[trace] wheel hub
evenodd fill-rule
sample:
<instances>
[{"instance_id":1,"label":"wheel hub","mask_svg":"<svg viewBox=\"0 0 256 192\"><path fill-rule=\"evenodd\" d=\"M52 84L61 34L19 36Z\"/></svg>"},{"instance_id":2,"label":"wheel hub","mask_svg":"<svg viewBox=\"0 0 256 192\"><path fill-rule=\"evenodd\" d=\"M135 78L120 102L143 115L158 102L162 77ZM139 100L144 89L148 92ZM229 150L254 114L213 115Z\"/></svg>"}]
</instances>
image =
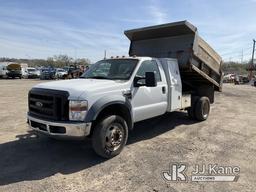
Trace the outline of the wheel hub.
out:
<instances>
[{"instance_id":1,"label":"wheel hub","mask_svg":"<svg viewBox=\"0 0 256 192\"><path fill-rule=\"evenodd\" d=\"M203 108L203 116L206 117L208 116L209 112L209 107L207 103L204 104L202 110Z\"/></svg>"},{"instance_id":2,"label":"wheel hub","mask_svg":"<svg viewBox=\"0 0 256 192\"><path fill-rule=\"evenodd\" d=\"M107 131L106 138L106 145L107 149L113 151L117 150L120 146L123 138L123 134L121 129L120 126L120 125L115 124L110 126L109 127Z\"/></svg>"}]
</instances>

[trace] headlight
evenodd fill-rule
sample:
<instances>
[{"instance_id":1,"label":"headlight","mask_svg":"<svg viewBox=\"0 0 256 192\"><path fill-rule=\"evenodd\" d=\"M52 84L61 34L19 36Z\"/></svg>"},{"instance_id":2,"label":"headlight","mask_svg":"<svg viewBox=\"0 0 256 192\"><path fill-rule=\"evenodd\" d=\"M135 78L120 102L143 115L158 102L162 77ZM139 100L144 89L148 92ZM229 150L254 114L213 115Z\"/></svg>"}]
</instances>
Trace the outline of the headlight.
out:
<instances>
[{"instance_id":1,"label":"headlight","mask_svg":"<svg viewBox=\"0 0 256 192\"><path fill-rule=\"evenodd\" d=\"M69 101L69 120L78 121L84 121L87 111L88 107L88 102L86 101L71 101L73 100Z\"/></svg>"}]
</instances>

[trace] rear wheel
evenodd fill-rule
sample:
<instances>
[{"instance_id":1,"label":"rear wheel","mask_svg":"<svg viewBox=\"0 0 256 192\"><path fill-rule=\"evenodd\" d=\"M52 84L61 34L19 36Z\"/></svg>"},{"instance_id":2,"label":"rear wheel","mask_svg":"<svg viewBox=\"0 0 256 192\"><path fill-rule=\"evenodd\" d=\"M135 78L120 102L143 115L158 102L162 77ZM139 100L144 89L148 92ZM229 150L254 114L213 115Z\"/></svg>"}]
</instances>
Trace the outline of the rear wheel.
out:
<instances>
[{"instance_id":1,"label":"rear wheel","mask_svg":"<svg viewBox=\"0 0 256 192\"><path fill-rule=\"evenodd\" d=\"M197 102L199 98L200 97L194 96L193 95L191 102L191 108L190 106L187 110L189 118L194 120L195 118L196 120L195 113L195 107Z\"/></svg>"},{"instance_id":2,"label":"rear wheel","mask_svg":"<svg viewBox=\"0 0 256 192\"><path fill-rule=\"evenodd\" d=\"M191 106L191 107L187 109L187 112L190 119L194 119L195 117L194 111L194 107Z\"/></svg>"},{"instance_id":3,"label":"rear wheel","mask_svg":"<svg viewBox=\"0 0 256 192\"><path fill-rule=\"evenodd\" d=\"M203 121L207 119L209 115L210 111L210 102L208 98L209 97L202 97L196 102L195 109L195 118L200 121Z\"/></svg>"},{"instance_id":4,"label":"rear wheel","mask_svg":"<svg viewBox=\"0 0 256 192\"><path fill-rule=\"evenodd\" d=\"M116 115L112 115L104 118L97 123L94 129L92 139L92 145L95 152L99 155L105 158L111 158L117 155L121 152L125 145L127 141L128 135L128 128L126 122L122 117Z\"/></svg>"}]
</instances>

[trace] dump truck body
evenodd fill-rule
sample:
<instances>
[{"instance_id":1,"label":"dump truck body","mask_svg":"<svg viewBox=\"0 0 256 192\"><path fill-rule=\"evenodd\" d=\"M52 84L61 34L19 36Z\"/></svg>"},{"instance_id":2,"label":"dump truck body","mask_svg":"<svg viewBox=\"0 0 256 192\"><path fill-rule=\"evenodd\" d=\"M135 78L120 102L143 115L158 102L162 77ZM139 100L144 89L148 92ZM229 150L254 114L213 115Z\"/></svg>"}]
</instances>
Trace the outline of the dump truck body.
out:
<instances>
[{"instance_id":1,"label":"dump truck body","mask_svg":"<svg viewBox=\"0 0 256 192\"><path fill-rule=\"evenodd\" d=\"M203 84L213 84L216 91L217 90L221 90L222 86L222 75L221 66L222 60L220 56L198 35L197 28L185 20L181 22L178 22L148 27L125 31L125 35L129 38L131 42L130 44L129 55L156 57L157 58L177 58L181 72L182 79L184 86L184 90L197 87Z\"/></svg>"}]
</instances>

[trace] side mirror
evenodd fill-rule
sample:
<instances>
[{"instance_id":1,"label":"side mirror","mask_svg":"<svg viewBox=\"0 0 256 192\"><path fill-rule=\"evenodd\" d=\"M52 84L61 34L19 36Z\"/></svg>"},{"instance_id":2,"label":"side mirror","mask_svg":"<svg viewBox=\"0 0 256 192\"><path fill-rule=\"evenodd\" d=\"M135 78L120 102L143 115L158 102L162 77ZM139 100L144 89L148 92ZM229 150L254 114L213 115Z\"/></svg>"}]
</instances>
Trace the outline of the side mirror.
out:
<instances>
[{"instance_id":1,"label":"side mirror","mask_svg":"<svg viewBox=\"0 0 256 192\"><path fill-rule=\"evenodd\" d=\"M153 72L146 72L145 75L145 77L136 76L134 80L134 87L146 86L147 87L155 87L157 86L157 82L155 77L155 73Z\"/></svg>"},{"instance_id":2,"label":"side mirror","mask_svg":"<svg viewBox=\"0 0 256 192\"><path fill-rule=\"evenodd\" d=\"M136 87L144 86L146 85L139 80L144 80L145 78L137 76L135 76L133 83L135 88Z\"/></svg>"},{"instance_id":3,"label":"side mirror","mask_svg":"<svg viewBox=\"0 0 256 192\"><path fill-rule=\"evenodd\" d=\"M155 78L155 73L153 72L146 72L145 75L145 83L146 87L156 87L157 85L156 76Z\"/></svg>"}]
</instances>

